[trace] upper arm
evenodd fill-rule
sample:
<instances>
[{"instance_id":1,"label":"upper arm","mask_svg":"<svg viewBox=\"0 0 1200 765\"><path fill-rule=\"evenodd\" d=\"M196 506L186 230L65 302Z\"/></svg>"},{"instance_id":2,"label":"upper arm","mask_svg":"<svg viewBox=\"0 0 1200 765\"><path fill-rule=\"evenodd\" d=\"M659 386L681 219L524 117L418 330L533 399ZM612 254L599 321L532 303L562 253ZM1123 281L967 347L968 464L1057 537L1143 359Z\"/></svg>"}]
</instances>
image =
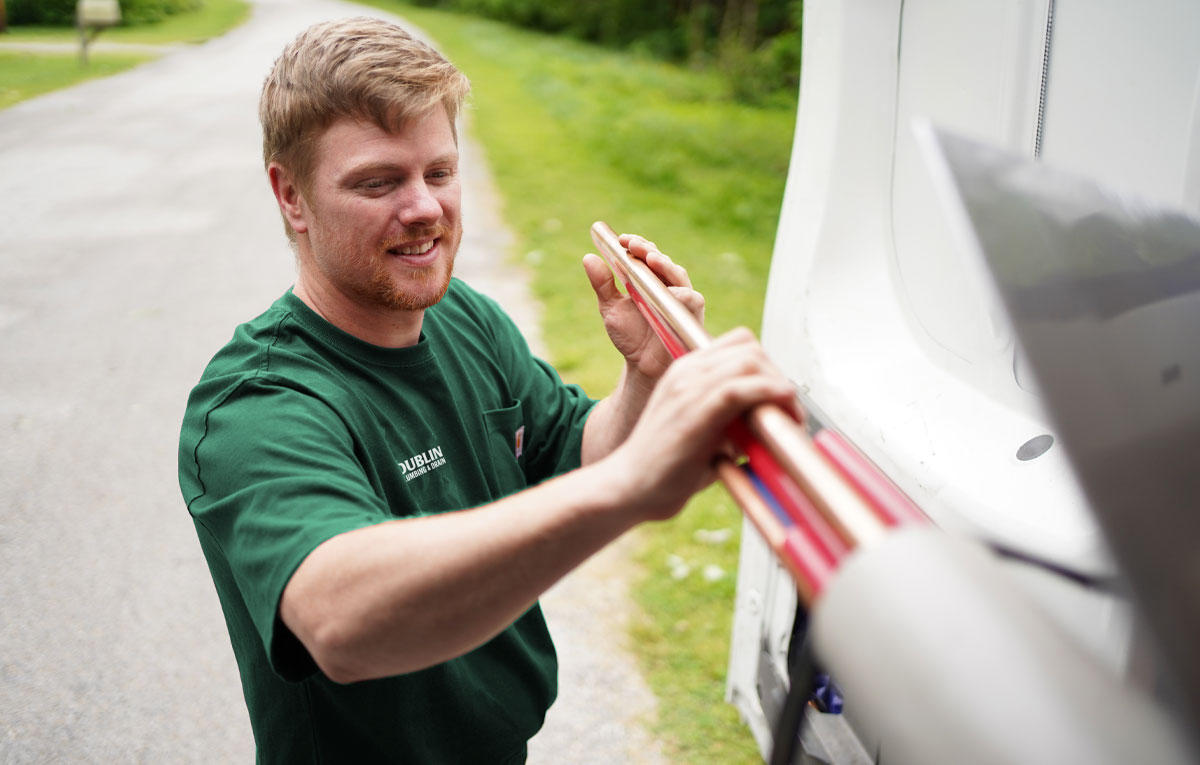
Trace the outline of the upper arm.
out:
<instances>
[{"instance_id":1,"label":"upper arm","mask_svg":"<svg viewBox=\"0 0 1200 765\"><path fill-rule=\"evenodd\" d=\"M222 594L223 599L234 598L242 603L274 668L283 676L303 675L312 669L311 658L279 618L278 609L285 587L305 559L326 540L351 530L377 523L389 517L386 506L370 485L358 460L347 428L327 404L301 392L284 387L246 384L205 415L190 459L181 459L181 476L189 475L199 495L189 498L189 511L210 539L205 552L218 555L231 580L226 586L237 591Z\"/></svg>"}]
</instances>

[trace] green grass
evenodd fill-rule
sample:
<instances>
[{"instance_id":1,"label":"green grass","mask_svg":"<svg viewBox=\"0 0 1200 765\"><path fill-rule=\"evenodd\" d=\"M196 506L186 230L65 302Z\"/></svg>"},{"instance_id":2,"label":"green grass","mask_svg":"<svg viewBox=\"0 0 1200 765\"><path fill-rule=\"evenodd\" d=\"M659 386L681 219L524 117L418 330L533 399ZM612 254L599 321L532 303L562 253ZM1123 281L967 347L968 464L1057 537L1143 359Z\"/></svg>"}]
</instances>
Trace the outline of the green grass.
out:
<instances>
[{"instance_id":1,"label":"green grass","mask_svg":"<svg viewBox=\"0 0 1200 765\"><path fill-rule=\"evenodd\" d=\"M93 48L89 50L89 65L82 66L77 53L59 53L20 51L0 51L0 109L47 92L71 86L90 79L116 74L153 58L154 53L101 51ZM105 30L97 37L97 41L144 44L199 43L224 33L247 18L250 6L242 0L208 0L200 10L171 17L159 23L135 27L121 27ZM78 44L78 34L74 29L42 27L10 27L6 33L0 35L0 42L38 42Z\"/></svg>"},{"instance_id":2,"label":"green grass","mask_svg":"<svg viewBox=\"0 0 1200 765\"><path fill-rule=\"evenodd\" d=\"M197 11L169 16L157 23L126 27L120 26L103 30L96 39L107 42L146 44L201 43L225 33L248 18L251 6L244 0L205 0L204 5ZM19 26L9 28L8 32L0 36L0 42L78 42L78 33L74 28L54 27Z\"/></svg>"},{"instance_id":3,"label":"green grass","mask_svg":"<svg viewBox=\"0 0 1200 765\"><path fill-rule=\"evenodd\" d=\"M0 109L6 108L18 102L41 94L73 85L85 80L116 74L154 57L146 54L121 54L109 53L92 55L89 67L81 67L77 54L37 54L20 51L0 51Z\"/></svg>"},{"instance_id":4,"label":"green grass","mask_svg":"<svg viewBox=\"0 0 1200 765\"><path fill-rule=\"evenodd\" d=\"M721 78L560 38L542 35L467 16L405 6L391 0L366 0L368 4L399 13L427 32L473 82L469 129L483 144L504 201L504 215L519 239L511 257L528 264L545 311L543 330L554 363L567 378L602 396L614 383L621 362L605 335L579 259L592 248L588 232L591 222L603 218L617 230L643 233L685 266L708 301L708 327L715 333L743 324L758 329L770 255L790 152L795 102L757 109L731 102ZM760 762L750 734L724 699L724 680L733 607L740 514L719 488L701 494L676 521L645 527L639 532L640 579L634 589L644 617L635 627L635 641L645 674L660 700L658 730L677 761L691 763ZM697 529L732 529L734 537L721 545L695 541ZM671 578L666 560L673 554L692 566L682 580ZM701 576L706 564L728 573L713 583Z\"/></svg>"},{"instance_id":5,"label":"green grass","mask_svg":"<svg viewBox=\"0 0 1200 765\"><path fill-rule=\"evenodd\" d=\"M739 719L735 710L723 700L735 594L741 514L724 489L716 485L696 496L679 519L642 530L637 558L643 574L635 587L635 597L641 609L641 620L633 627L633 638L645 676L659 700L659 732L665 737L677 763L752 763L760 765L762 761L749 731ZM702 531L719 532L732 532L724 542L707 541ZM722 575L713 582L704 577L706 569ZM671 575L674 570L684 577L678 580Z\"/></svg>"}]
</instances>

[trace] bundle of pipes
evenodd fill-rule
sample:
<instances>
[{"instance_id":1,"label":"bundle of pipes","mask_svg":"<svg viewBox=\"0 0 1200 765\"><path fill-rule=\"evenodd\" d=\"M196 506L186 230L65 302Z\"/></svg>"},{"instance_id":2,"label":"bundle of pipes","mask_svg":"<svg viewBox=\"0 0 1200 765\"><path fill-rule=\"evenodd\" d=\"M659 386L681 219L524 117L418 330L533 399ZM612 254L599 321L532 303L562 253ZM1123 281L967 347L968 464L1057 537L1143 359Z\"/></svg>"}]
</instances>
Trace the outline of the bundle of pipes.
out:
<instances>
[{"instance_id":1,"label":"bundle of pipes","mask_svg":"<svg viewBox=\"0 0 1200 765\"><path fill-rule=\"evenodd\" d=\"M915 505L846 440L807 413L803 424L776 406L759 406L730 428L729 437L747 458L743 465L720 457L718 474L739 506L795 580L800 601L809 613L809 650L835 677L859 715L885 744L893 763L968 762L1062 763L1193 762L1188 743L1166 710L1080 647L1045 611L1030 601L986 546L939 532ZM713 342L696 318L675 299L644 262L630 256L609 226L599 221L592 226L592 239L669 351L676 357ZM792 762L811 687L813 662L799 662L809 673L792 674L789 700L776 725L772 762ZM1053 564L1022 555L1019 559L1054 569Z\"/></svg>"},{"instance_id":2,"label":"bundle of pipes","mask_svg":"<svg viewBox=\"0 0 1200 765\"><path fill-rule=\"evenodd\" d=\"M877 544L889 528L908 523L928 523L927 517L888 478L841 436L828 428L815 428L811 434L796 419L775 405L760 405L729 428L730 439L747 460L743 465L722 457L717 462L718 475L738 505L795 580L801 601L808 607L816 601L843 557L853 549ZM630 256L612 229L604 222L593 223L592 240L673 358L706 346L713 340L697 319L676 299L644 262Z\"/></svg>"}]
</instances>

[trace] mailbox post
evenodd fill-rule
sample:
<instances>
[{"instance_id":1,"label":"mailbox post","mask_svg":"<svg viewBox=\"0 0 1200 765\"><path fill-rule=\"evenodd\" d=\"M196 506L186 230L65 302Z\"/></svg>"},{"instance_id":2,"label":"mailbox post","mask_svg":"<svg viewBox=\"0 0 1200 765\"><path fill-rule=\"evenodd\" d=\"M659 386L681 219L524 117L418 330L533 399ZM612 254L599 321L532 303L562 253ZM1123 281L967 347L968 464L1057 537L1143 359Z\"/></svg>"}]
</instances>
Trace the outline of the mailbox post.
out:
<instances>
[{"instance_id":1,"label":"mailbox post","mask_svg":"<svg viewBox=\"0 0 1200 765\"><path fill-rule=\"evenodd\" d=\"M77 26L79 30L81 47L80 51L81 63L86 66L88 62L87 49L89 44L102 29L118 24L121 18L118 0L77 0Z\"/></svg>"}]
</instances>

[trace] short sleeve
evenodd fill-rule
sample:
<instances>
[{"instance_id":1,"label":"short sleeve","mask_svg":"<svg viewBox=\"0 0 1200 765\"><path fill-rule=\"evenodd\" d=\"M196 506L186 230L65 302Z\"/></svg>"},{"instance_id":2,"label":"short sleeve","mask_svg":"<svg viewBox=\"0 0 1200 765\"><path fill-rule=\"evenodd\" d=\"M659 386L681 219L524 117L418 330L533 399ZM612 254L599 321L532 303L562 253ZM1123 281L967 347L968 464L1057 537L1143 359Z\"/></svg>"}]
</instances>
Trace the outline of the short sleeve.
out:
<instances>
[{"instance_id":1,"label":"short sleeve","mask_svg":"<svg viewBox=\"0 0 1200 765\"><path fill-rule=\"evenodd\" d=\"M383 500L369 483L346 425L328 404L300 390L256 381L245 382L205 415L189 466L181 453L181 484L194 486L198 495L189 498L189 511L211 545L217 546L274 671L285 679L299 679L316 669L306 650L277 617L283 590L300 563L321 543L341 533L379 523L391 517Z\"/></svg>"}]
</instances>

